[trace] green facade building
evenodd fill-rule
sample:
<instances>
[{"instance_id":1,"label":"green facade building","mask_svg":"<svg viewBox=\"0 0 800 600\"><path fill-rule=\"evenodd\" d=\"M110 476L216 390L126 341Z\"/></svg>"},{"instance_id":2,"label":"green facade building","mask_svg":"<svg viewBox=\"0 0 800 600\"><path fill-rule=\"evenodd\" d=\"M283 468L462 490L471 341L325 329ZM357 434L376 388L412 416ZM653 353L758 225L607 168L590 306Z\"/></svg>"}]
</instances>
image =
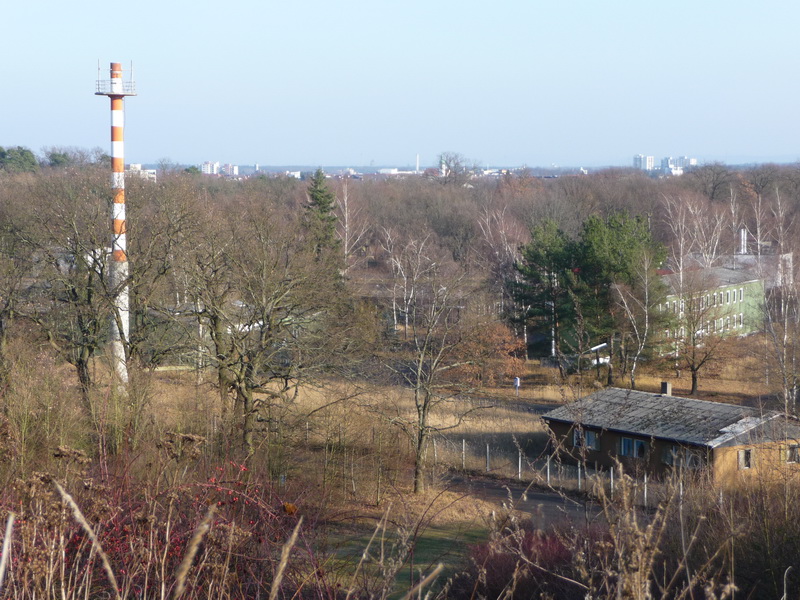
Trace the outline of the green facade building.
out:
<instances>
[{"instance_id":1,"label":"green facade building","mask_svg":"<svg viewBox=\"0 0 800 600\"><path fill-rule=\"evenodd\" d=\"M732 335L743 336L763 330L765 288L763 279L754 278L753 272L722 267L710 268L701 268L663 275L662 279L669 290L664 302L659 305L659 310L670 318L670 329L665 332L667 338L683 338L691 327L700 335Z\"/></svg>"}]
</instances>

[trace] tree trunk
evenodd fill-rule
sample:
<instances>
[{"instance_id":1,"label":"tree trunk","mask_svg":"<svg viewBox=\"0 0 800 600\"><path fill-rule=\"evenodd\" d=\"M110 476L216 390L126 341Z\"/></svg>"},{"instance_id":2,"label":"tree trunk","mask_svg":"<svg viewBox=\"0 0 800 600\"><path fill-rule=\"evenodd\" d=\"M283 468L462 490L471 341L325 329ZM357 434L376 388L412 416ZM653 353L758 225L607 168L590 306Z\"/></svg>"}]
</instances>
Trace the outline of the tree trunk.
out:
<instances>
[{"instance_id":1,"label":"tree trunk","mask_svg":"<svg viewBox=\"0 0 800 600\"><path fill-rule=\"evenodd\" d=\"M91 408L90 395L90 391L92 383L88 356L84 356L85 352L81 351L81 356L79 356L75 363L75 367L77 372L79 383L79 388L81 399L89 415L93 417Z\"/></svg>"},{"instance_id":2,"label":"tree trunk","mask_svg":"<svg viewBox=\"0 0 800 600\"><path fill-rule=\"evenodd\" d=\"M698 390L698 370L691 370L691 388L690 395L695 395Z\"/></svg>"},{"instance_id":3,"label":"tree trunk","mask_svg":"<svg viewBox=\"0 0 800 600\"><path fill-rule=\"evenodd\" d=\"M242 439L244 452L249 456L253 453L254 447L253 441L256 413L255 413L253 396L252 391L248 390L243 386L237 386L237 404L241 405L242 415L242 421L243 437Z\"/></svg>"},{"instance_id":4,"label":"tree trunk","mask_svg":"<svg viewBox=\"0 0 800 600\"><path fill-rule=\"evenodd\" d=\"M613 335L609 340L609 356L607 376L607 386L612 386L613 384L614 373L613 369L614 347L614 340Z\"/></svg>"},{"instance_id":5,"label":"tree trunk","mask_svg":"<svg viewBox=\"0 0 800 600\"><path fill-rule=\"evenodd\" d=\"M427 440L427 433L425 428L420 427L415 444L415 457L413 483L413 494L422 494L425 490L424 472L425 462L425 448Z\"/></svg>"}]
</instances>

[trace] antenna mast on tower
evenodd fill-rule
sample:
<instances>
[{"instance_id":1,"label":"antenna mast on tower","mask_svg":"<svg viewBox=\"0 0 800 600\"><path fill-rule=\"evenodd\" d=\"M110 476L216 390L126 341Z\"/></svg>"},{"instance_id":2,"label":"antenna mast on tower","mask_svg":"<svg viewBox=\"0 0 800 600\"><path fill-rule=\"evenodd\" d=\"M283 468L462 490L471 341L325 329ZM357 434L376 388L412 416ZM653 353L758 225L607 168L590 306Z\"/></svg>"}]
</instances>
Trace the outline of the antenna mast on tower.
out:
<instances>
[{"instance_id":1,"label":"antenna mast on tower","mask_svg":"<svg viewBox=\"0 0 800 600\"><path fill-rule=\"evenodd\" d=\"M125 346L129 338L130 320L126 231L124 169L124 97L136 95L134 81L124 81L121 63L110 63L110 80L101 80L98 66L98 77L95 95L109 96L111 103L111 134L112 188L113 195L112 210L111 262L110 266L111 286L115 293L114 304L115 310L111 320L111 339L113 367L121 383L127 383L128 376Z\"/></svg>"}]
</instances>

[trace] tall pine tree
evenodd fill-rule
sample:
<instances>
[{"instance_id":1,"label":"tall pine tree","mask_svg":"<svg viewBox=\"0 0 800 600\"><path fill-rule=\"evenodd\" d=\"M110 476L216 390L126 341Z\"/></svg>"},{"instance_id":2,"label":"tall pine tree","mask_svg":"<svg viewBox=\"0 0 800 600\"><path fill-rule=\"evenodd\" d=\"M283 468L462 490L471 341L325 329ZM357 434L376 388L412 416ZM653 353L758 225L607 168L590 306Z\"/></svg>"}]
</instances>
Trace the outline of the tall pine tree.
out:
<instances>
[{"instance_id":1,"label":"tall pine tree","mask_svg":"<svg viewBox=\"0 0 800 600\"><path fill-rule=\"evenodd\" d=\"M336 230L337 217L334 213L336 202L335 194L327 185L324 171L319 167L312 177L307 190L308 202L305 207L304 224L317 257L332 251L338 251L339 241Z\"/></svg>"}]
</instances>

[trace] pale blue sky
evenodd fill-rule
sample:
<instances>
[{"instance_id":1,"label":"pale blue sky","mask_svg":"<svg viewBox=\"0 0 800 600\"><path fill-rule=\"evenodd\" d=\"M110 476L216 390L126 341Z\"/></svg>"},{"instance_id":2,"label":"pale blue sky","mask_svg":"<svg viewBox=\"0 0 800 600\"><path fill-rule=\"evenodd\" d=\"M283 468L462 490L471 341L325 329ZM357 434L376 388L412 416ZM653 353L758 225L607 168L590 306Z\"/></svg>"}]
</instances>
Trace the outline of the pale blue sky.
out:
<instances>
[{"instance_id":1,"label":"pale blue sky","mask_svg":"<svg viewBox=\"0 0 800 600\"><path fill-rule=\"evenodd\" d=\"M206 160L260 165L412 165L418 153L423 165L433 164L440 151L453 151L486 165L573 166L630 165L633 154L686 155L731 163L799 160L800 124L797 114L800 5L797 1L680 0L664 2L597 0L494 0L408 0L404 2L311 0L209 2L204 0L142 0L135 2L31 0L6 3L0 15L0 34L5 52L0 64L0 146L25 145L36 151L50 145L109 148L109 100L93 96L98 59L105 79L110 62L132 63L139 96L126 100L126 162L151 163L166 158L179 163L198 164Z\"/></svg>"}]
</instances>

